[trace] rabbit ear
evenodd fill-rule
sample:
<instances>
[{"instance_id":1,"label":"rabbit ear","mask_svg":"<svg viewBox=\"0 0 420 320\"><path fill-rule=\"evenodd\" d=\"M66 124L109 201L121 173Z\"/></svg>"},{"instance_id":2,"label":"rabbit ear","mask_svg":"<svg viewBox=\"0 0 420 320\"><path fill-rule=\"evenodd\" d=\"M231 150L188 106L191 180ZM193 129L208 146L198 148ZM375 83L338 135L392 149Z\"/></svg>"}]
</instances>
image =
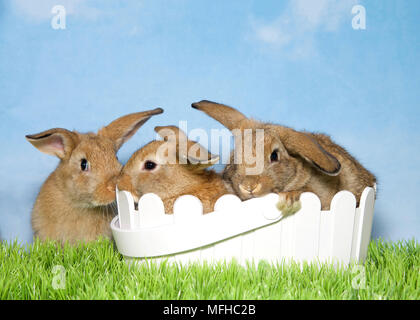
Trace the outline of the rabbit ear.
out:
<instances>
[{"instance_id":1,"label":"rabbit ear","mask_svg":"<svg viewBox=\"0 0 420 320\"><path fill-rule=\"evenodd\" d=\"M219 156L211 154L209 151L197 142L189 140L186 134L176 126L156 126L155 131L166 141L170 141L171 139L175 139L171 141L176 141L177 153L181 159L187 160L187 163L195 165L200 165L200 168L205 167L211 166L219 161Z\"/></svg>"},{"instance_id":2,"label":"rabbit ear","mask_svg":"<svg viewBox=\"0 0 420 320\"><path fill-rule=\"evenodd\" d=\"M163 113L164 110L160 108L157 108L152 110L130 114L119 118L110 123L108 126L104 127L98 131L98 135L103 136L109 138L114 141L115 146L117 151L128 139L130 139L136 132L151 116Z\"/></svg>"},{"instance_id":3,"label":"rabbit ear","mask_svg":"<svg viewBox=\"0 0 420 320\"><path fill-rule=\"evenodd\" d=\"M221 104L205 100L196 103L192 103L192 107L198 110L202 111L222 124L230 130L234 129L239 128L239 124L242 120L247 119L244 115L235 109L231 107Z\"/></svg>"},{"instance_id":4,"label":"rabbit ear","mask_svg":"<svg viewBox=\"0 0 420 320\"><path fill-rule=\"evenodd\" d=\"M187 135L180 129L176 126L172 125L167 125L169 126L157 126L154 128L155 132L159 134L166 142L170 139L176 139L177 145L181 142L188 141Z\"/></svg>"},{"instance_id":5,"label":"rabbit ear","mask_svg":"<svg viewBox=\"0 0 420 320\"><path fill-rule=\"evenodd\" d=\"M280 128L279 132L281 140L290 155L299 155L322 172L328 175L333 176L338 175L341 169L341 165L337 158L328 152L312 137L308 134L302 132L298 132L288 128Z\"/></svg>"},{"instance_id":6,"label":"rabbit ear","mask_svg":"<svg viewBox=\"0 0 420 320\"><path fill-rule=\"evenodd\" d=\"M35 147L42 152L47 154L54 155L60 158L60 159L64 159L70 155L72 151L78 143L78 138L76 133L67 130L59 128L55 128L37 134L31 135L26 135L26 139Z\"/></svg>"}]
</instances>

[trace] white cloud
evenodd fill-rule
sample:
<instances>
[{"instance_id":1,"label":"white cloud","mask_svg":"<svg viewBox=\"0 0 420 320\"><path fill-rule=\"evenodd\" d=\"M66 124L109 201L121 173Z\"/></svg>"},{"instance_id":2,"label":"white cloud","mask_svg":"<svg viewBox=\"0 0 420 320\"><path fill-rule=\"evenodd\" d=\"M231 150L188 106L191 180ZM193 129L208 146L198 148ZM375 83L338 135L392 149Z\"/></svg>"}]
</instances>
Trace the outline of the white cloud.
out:
<instances>
[{"instance_id":1,"label":"white cloud","mask_svg":"<svg viewBox=\"0 0 420 320\"><path fill-rule=\"evenodd\" d=\"M86 0L13 0L14 7L17 12L34 21L42 21L47 19L51 19L52 15L51 11L54 6L59 5L63 5L66 11L66 15L77 15L83 17L87 19L96 19L100 12L97 8L88 5Z\"/></svg>"},{"instance_id":2,"label":"white cloud","mask_svg":"<svg viewBox=\"0 0 420 320\"><path fill-rule=\"evenodd\" d=\"M351 10L354 5L358 3L358 0L290 0L283 12L274 20L270 22L252 20L253 38L262 43L282 49L287 48L291 49L293 55L304 56L313 53L315 42L315 35L319 32L336 32L347 21L350 29L351 27Z\"/></svg>"},{"instance_id":3,"label":"white cloud","mask_svg":"<svg viewBox=\"0 0 420 320\"><path fill-rule=\"evenodd\" d=\"M291 38L291 36L292 35L280 32L279 33L279 29L277 25L262 25L255 29L258 40L259 39L264 42L272 44L276 44L281 46L286 44L290 42Z\"/></svg>"}]
</instances>

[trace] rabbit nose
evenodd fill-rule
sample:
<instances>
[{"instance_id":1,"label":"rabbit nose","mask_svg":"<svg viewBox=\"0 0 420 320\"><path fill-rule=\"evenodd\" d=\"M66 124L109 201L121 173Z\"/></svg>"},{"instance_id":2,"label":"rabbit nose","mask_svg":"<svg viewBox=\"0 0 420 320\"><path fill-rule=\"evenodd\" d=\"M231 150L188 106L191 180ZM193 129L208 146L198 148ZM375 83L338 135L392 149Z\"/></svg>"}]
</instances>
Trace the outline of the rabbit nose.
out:
<instances>
[{"instance_id":1,"label":"rabbit nose","mask_svg":"<svg viewBox=\"0 0 420 320\"><path fill-rule=\"evenodd\" d=\"M126 175L122 175L118 180L117 185L118 190L121 191L126 191L130 192L132 196L135 203L135 207L137 211L137 209L136 207L139 200L139 196L137 192L135 191L133 186L131 182L130 176Z\"/></svg>"},{"instance_id":2,"label":"rabbit nose","mask_svg":"<svg viewBox=\"0 0 420 320\"><path fill-rule=\"evenodd\" d=\"M258 193L261 189L262 186L261 183L256 183L252 184L240 184L239 187L242 193L247 194L253 194Z\"/></svg>"},{"instance_id":3,"label":"rabbit nose","mask_svg":"<svg viewBox=\"0 0 420 320\"><path fill-rule=\"evenodd\" d=\"M117 186L118 190L123 191L123 190L126 191L130 190L132 188L127 188L129 184L130 185L131 185L130 181L126 178L128 177L124 175L118 179Z\"/></svg>"},{"instance_id":4,"label":"rabbit nose","mask_svg":"<svg viewBox=\"0 0 420 320\"><path fill-rule=\"evenodd\" d=\"M123 191L127 191L131 193L133 193L133 188L130 177L127 175L123 175L118 179L117 184L118 190Z\"/></svg>"}]
</instances>

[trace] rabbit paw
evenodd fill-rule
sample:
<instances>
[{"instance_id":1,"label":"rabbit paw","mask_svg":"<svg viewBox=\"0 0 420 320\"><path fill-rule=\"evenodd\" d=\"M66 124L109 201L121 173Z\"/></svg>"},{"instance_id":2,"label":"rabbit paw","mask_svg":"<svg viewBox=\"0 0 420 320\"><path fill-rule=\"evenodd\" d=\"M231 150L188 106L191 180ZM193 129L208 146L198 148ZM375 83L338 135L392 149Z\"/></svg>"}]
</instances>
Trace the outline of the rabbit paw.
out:
<instances>
[{"instance_id":1,"label":"rabbit paw","mask_svg":"<svg viewBox=\"0 0 420 320\"><path fill-rule=\"evenodd\" d=\"M279 201L277 204L277 208L281 211L283 216L287 216L291 215L295 213L301 209L301 203L299 199L302 192L292 191L290 192L279 192Z\"/></svg>"}]
</instances>

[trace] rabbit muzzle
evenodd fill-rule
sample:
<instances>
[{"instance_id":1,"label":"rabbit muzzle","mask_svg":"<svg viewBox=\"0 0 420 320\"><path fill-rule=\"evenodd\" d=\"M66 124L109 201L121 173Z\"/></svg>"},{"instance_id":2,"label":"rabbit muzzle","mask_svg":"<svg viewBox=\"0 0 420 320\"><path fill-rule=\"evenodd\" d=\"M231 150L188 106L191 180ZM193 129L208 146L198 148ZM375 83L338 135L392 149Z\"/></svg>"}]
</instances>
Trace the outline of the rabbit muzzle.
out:
<instances>
[{"instance_id":1,"label":"rabbit muzzle","mask_svg":"<svg viewBox=\"0 0 420 320\"><path fill-rule=\"evenodd\" d=\"M115 176L113 176L97 186L94 195L93 203L98 206L107 205L111 203L116 200L115 192L115 188L117 181Z\"/></svg>"},{"instance_id":2,"label":"rabbit muzzle","mask_svg":"<svg viewBox=\"0 0 420 320\"><path fill-rule=\"evenodd\" d=\"M262 184L258 182L250 182L246 181L239 184L239 189L242 195L247 198L251 198L259 195L260 192L262 188Z\"/></svg>"},{"instance_id":3,"label":"rabbit muzzle","mask_svg":"<svg viewBox=\"0 0 420 320\"><path fill-rule=\"evenodd\" d=\"M139 198L138 192L135 189L132 183L130 176L126 174L122 174L118 179L117 184L118 190L130 192L136 204L138 202Z\"/></svg>"}]
</instances>

